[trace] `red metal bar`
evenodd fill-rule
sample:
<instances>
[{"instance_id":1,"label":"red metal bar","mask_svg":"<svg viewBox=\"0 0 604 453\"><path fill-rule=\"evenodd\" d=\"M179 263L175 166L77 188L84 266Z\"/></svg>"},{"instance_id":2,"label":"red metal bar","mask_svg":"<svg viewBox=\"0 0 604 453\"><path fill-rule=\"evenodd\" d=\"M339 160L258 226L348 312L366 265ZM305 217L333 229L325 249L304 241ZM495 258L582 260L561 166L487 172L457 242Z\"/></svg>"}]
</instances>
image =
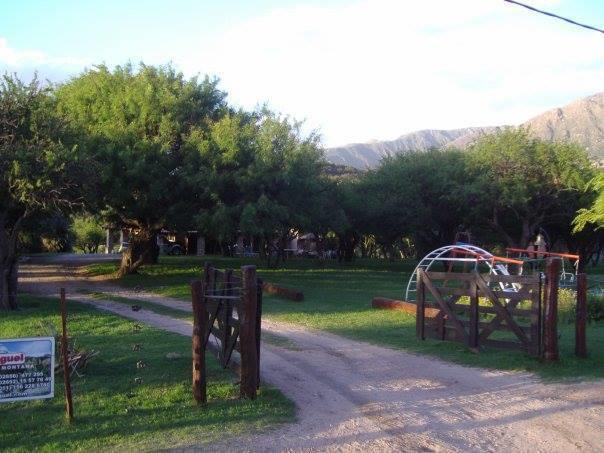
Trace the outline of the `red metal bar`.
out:
<instances>
[{"instance_id":1,"label":"red metal bar","mask_svg":"<svg viewBox=\"0 0 604 453\"><path fill-rule=\"evenodd\" d=\"M474 256L485 261L495 261L500 262L521 265L525 263L523 261L519 260L491 255L492 256L487 256L483 254L476 252L463 249L459 249L451 249L455 252Z\"/></svg>"},{"instance_id":2,"label":"red metal bar","mask_svg":"<svg viewBox=\"0 0 604 453\"><path fill-rule=\"evenodd\" d=\"M524 263L523 261L514 259L496 256L494 256L493 255L492 260L495 261L506 263L521 265L525 264Z\"/></svg>"},{"instance_id":3,"label":"red metal bar","mask_svg":"<svg viewBox=\"0 0 604 453\"><path fill-rule=\"evenodd\" d=\"M510 252L521 253L525 253L535 255L539 255L557 257L566 258L572 260L579 260L580 256L578 255L562 253L550 252L546 252L542 251L525 249L513 248L506 248L506 251Z\"/></svg>"}]
</instances>

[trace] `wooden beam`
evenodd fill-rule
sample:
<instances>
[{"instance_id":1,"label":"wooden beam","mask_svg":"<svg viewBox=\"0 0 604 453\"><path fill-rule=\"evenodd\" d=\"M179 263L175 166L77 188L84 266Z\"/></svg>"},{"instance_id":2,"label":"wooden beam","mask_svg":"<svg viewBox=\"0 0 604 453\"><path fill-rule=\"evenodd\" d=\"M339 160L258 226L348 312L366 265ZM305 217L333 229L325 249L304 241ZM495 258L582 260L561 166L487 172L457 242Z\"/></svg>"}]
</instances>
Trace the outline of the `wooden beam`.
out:
<instances>
[{"instance_id":1,"label":"wooden beam","mask_svg":"<svg viewBox=\"0 0 604 453\"><path fill-rule=\"evenodd\" d=\"M586 274L582 273L577 275L577 298L576 315L575 338L575 355L582 358L587 358L586 332L587 310L587 278Z\"/></svg>"},{"instance_id":2,"label":"wooden beam","mask_svg":"<svg viewBox=\"0 0 604 453\"><path fill-rule=\"evenodd\" d=\"M248 265L241 268L243 277L242 302L242 318L240 321L240 345L241 363L240 396L243 398L255 399L258 385L258 361L256 335L257 299L257 287L256 266Z\"/></svg>"},{"instance_id":3,"label":"wooden beam","mask_svg":"<svg viewBox=\"0 0 604 453\"><path fill-rule=\"evenodd\" d=\"M206 374L205 361L205 333L207 329L207 315L204 304L204 285L201 280L196 280L191 283L192 306L193 312L192 356L192 388L194 398L198 404L203 404L207 402Z\"/></svg>"},{"instance_id":4,"label":"wooden beam","mask_svg":"<svg viewBox=\"0 0 604 453\"><path fill-rule=\"evenodd\" d=\"M544 304L544 320L543 347L544 359L547 361L557 361L559 358L558 339L557 324L558 298L559 273L560 269L560 259L547 258L546 263L546 286Z\"/></svg>"},{"instance_id":5,"label":"wooden beam","mask_svg":"<svg viewBox=\"0 0 604 453\"><path fill-rule=\"evenodd\" d=\"M371 303L372 307L378 309L384 309L388 310L401 311L411 314L416 315L417 308L417 304L404 301L381 297L374 297ZM440 312L440 310L433 308L425 308L425 318L435 318Z\"/></svg>"}]
</instances>

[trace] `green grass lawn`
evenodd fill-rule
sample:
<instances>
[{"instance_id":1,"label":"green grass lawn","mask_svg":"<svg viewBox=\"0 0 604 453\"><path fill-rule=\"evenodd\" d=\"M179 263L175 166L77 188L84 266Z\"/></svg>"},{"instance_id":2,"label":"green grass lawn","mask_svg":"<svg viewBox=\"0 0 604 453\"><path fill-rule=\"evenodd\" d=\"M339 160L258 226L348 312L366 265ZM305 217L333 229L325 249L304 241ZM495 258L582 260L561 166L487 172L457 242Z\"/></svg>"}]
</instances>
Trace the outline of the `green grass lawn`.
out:
<instances>
[{"instance_id":1,"label":"green grass lawn","mask_svg":"<svg viewBox=\"0 0 604 453\"><path fill-rule=\"evenodd\" d=\"M205 443L246 432L265 428L294 419L294 406L278 390L263 386L256 401L238 400L239 389L236 376L227 370L223 370L211 356L207 357L208 380L208 404L200 407L194 404L191 389L191 339L145 326L136 332L134 322L76 303L69 303L69 330L78 347L97 350L100 354L91 360L82 378L74 377L73 384L75 422L71 426L65 421L62 377L57 374L54 399L1 404L0 409L0 449L4 451L33 451L159 449ZM46 323L59 327L58 302L53 299L20 296L22 310L1 315L0 338L10 338L48 335ZM181 358L169 359L165 356L171 352L178 352ZM146 368L138 369L136 364L140 359L146 363ZM133 344L142 344L141 351L133 351ZM137 377L143 379L141 384L134 383Z\"/></svg>"},{"instance_id":2,"label":"green grass lawn","mask_svg":"<svg viewBox=\"0 0 604 453\"><path fill-rule=\"evenodd\" d=\"M352 264L328 263L318 269L312 260L291 260L281 269L267 269L261 261L218 258L162 257L159 265L144 267L138 275L127 276L119 282L126 286L139 286L146 290L186 300L190 298L189 282L200 275L204 260L210 260L216 267L237 269L241 264L258 264L260 276L267 281L303 291L306 299L302 302L292 302L272 296L264 296L263 314L270 319L296 323L355 339L377 344L435 356L463 364L501 369L534 371L545 378L604 377L604 327L601 323L590 325L588 329L588 348L591 355L586 359L574 358L574 326L566 324L560 326L560 343L561 361L556 364L545 364L520 352L495 349L485 349L479 354L472 353L460 343L430 340L418 341L415 335L415 317L401 312L371 309L370 302L374 296L402 298L408 278L414 267L414 262L400 262L390 263L382 261L360 260ZM90 272L97 274L111 273L115 268L114 264L91 265Z\"/></svg>"}]
</instances>

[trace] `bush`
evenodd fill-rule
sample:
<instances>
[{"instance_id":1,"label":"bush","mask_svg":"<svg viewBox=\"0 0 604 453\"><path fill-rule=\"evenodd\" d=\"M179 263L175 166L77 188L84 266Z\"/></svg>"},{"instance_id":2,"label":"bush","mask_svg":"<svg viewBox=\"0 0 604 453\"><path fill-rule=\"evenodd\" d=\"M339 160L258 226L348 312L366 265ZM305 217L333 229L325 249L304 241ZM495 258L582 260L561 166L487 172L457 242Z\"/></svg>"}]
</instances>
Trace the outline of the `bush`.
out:
<instances>
[{"instance_id":1,"label":"bush","mask_svg":"<svg viewBox=\"0 0 604 453\"><path fill-rule=\"evenodd\" d=\"M97 253L100 245L105 241L105 233L102 227L94 217L76 217L73 219L72 230L75 237L75 246L85 253Z\"/></svg>"},{"instance_id":2,"label":"bush","mask_svg":"<svg viewBox=\"0 0 604 453\"><path fill-rule=\"evenodd\" d=\"M558 298L558 305L559 321L562 323L573 323L576 319L576 293L573 289L559 289ZM600 321L604 319L604 295L597 295L589 294L587 300L587 321L589 322Z\"/></svg>"},{"instance_id":3,"label":"bush","mask_svg":"<svg viewBox=\"0 0 604 453\"><path fill-rule=\"evenodd\" d=\"M588 321L599 321L604 320L604 293L599 295L589 295L587 301L587 317Z\"/></svg>"},{"instance_id":4,"label":"bush","mask_svg":"<svg viewBox=\"0 0 604 453\"><path fill-rule=\"evenodd\" d=\"M558 314L559 322L564 324L568 324L574 322L576 317L576 291L568 288L560 288L558 291Z\"/></svg>"}]
</instances>

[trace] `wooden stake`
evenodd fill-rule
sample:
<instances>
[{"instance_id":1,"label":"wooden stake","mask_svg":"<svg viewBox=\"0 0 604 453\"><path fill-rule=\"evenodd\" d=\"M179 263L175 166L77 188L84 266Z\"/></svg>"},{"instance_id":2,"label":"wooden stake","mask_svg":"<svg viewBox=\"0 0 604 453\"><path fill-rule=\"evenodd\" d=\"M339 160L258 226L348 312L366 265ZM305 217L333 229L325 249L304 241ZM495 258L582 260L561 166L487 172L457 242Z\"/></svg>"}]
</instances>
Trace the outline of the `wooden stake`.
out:
<instances>
[{"instance_id":1,"label":"wooden stake","mask_svg":"<svg viewBox=\"0 0 604 453\"><path fill-rule=\"evenodd\" d=\"M191 283L191 288L193 315L192 354L192 388L194 398L198 404L203 404L207 402L206 376L205 361L205 353L204 340L208 322L205 305L204 294L204 285L200 280L196 280Z\"/></svg>"},{"instance_id":2,"label":"wooden stake","mask_svg":"<svg viewBox=\"0 0 604 453\"><path fill-rule=\"evenodd\" d=\"M586 332L587 310L587 278L586 274L582 273L577 275L577 298L576 315L575 350L575 355L582 358L587 358Z\"/></svg>"},{"instance_id":3,"label":"wooden stake","mask_svg":"<svg viewBox=\"0 0 604 453\"><path fill-rule=\"evenodd\" d=\"M262 308L263 286L263 282L259 277L257 280L257 299L256 322L256 335L257 355L258 369L257 386L258 390L260 386L260 358L261 336L261 330Z\"/></svg>"},{"instance_id":4,"label":"wooden stake","mask_svg":"<svg viewBox=\"0 0 604 453\"><path fill-rule=\"evenodd\" d=\"M67 418L70 423L73 421L73 409L72 394L70 380L70 372L68 360L68 348L67 323L67 313L65 289L61 287L60 292L60 305L62 325L62 334L61 349L63 364L64 385L66 402L66 414Z\"/></svg>"},{"instance_id":5,"label":"wooden stake","mask_svg":"<svg viewBox=\"0 0 604 453\"><path fill-rule=\"evenodd\" d=\"M547 361L557 361L559 358L557 322L558 302L558 291L560 264L560 259L547 258L546 263L546 285L544 295L544 324L543 341L544 359Z\"/></svg>"},{"instance_id":6,"label":"wooden stake","mask_svg":"<svg viewBox=\"0 0 604 453\"><path fill-rule=\"evenodd\" d=\"M257 298L257 289L256 266L248 265L242 267L242 285L243 289L242 298L242 317L240 320L240 337L241 371L240 394L242 398L256 399L258 372L258 360L256 336Z\"/></svg>"},{"instance_id":7,"label":"wooden stake","mask_svg":"<svg viewBox=\"0 0 604 453\"><path fill-rule=\"evenodd\" d=\"M417 277L417 287L416 326L416 334L418 339L425 340L425 290L424 279L426 278L423 270L418 268Z\"/></svg>"}]
</instances>

